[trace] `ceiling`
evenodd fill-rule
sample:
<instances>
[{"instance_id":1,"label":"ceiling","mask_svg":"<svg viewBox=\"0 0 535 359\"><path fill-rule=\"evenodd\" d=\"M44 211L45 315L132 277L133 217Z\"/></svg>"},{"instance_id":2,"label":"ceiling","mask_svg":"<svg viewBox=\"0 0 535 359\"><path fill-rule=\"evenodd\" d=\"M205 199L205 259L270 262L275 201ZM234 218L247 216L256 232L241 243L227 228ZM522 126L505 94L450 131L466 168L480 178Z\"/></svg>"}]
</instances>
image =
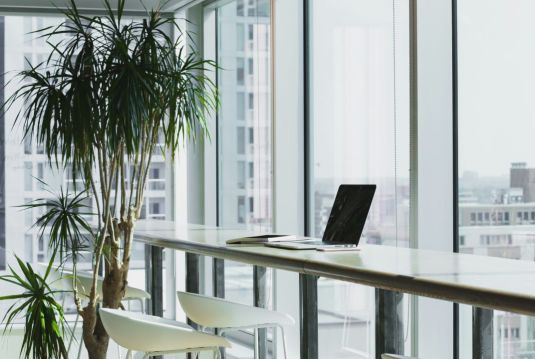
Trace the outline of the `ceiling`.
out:
<instances>
[{"instance_id":1,"label":"ceiling","mask_svg":"<svg viewBox=\"0 0 535 359\"><path fill-rule=\"evenodd\" d=\"M54 12L58 6L60 9L70 2L67 0L0 0L0 12L20 12L27 13ZM125 10L132 13L143 12L147 9L155 8L159 6L165 12L172 12L183 5L193 1L185 0L126 0ZM97 12L103 10L103 0L75 0L77 7L81 10ZM115 7L118 0L110 0L113 7Z\"/></svg>"}]
</instances>

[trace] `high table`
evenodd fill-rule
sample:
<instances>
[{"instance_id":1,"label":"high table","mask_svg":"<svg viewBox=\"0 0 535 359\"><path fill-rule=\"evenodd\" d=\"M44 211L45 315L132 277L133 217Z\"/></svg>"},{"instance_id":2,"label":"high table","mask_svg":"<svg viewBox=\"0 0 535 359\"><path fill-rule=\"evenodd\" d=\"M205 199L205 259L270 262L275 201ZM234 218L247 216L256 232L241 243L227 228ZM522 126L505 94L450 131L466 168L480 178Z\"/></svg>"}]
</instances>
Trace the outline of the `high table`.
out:
<instances>
[{"instance_id":1,"label":"high table","mask_svg":"<svg viewBox=\"0 0 535 359\"><path fill-rule=\"evenodd\" d=\"M136 228L135 239L157 248L170 248L195 254L247 263L259 267L271 267L300 273L301 294L301 325L302 357L317 358L317 323L313 322L317 316L317 306L315 294L315 278L324 277L361 284L384 290L417 295L471 305L477 308L494 309L535 316L535 262L522 261L455 253L374 245L362 245L359 252L320 252L312 250L288 250L257 246L227 246L225 240L253 235L251 231L201 226L197 225L179 226L171 222L155 221L140 221ZM479 310L474 318L478 334L489 325L488 311ZM484 339L476 335L474 346L474 358L485 344Z\"/></svg>"}]
</instances>

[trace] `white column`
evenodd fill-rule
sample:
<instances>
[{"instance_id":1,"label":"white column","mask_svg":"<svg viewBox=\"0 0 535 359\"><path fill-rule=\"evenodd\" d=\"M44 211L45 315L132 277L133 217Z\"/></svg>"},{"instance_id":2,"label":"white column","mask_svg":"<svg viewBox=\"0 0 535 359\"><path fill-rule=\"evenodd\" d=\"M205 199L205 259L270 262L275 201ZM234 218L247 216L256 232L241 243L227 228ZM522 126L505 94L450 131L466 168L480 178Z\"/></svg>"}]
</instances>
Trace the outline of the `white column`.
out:
<instances>
[{"instance_id":1,"label":"white column","mask_svg":"<svg viewBox=\"0 0 535 359\"><path fill-rule=\"evenodd\" d=\"M304 134L303 57L303 25L302 0L273 0L272 25L273 40L272 53L274 63L273 78L274 119L273 124L273 179L274 183L273 208L274 228L277 233L304 233ZM275 274L275 308L292 315L296 320L296 326L287 329L288 358L298 358L300 354L298 316L299 318L299 279L297 274L278 270ZM279 358L283 356L280 333L277 337L277 352Z\"/></svg>"},{"instance_id":2,"label":"white column","mask_svg":"<svg viewBox=\"0 0 535 359\"><path fill-rule=\"evenodd\" d=\"M446 251L453 251L453 137L452 82L452 17L451 0L427 0L417 2L416 8L417 44L417 108L416 145L417 151L413 152L413 170L416 170L417 206L415 210L417 231L413 245L419 248ZM417 356L425 358L448 359L453 358L453 307L452 303L423 298L419 298L416 311L417 325L415 336L417 352Z\"/></svg>"}]
</instances>

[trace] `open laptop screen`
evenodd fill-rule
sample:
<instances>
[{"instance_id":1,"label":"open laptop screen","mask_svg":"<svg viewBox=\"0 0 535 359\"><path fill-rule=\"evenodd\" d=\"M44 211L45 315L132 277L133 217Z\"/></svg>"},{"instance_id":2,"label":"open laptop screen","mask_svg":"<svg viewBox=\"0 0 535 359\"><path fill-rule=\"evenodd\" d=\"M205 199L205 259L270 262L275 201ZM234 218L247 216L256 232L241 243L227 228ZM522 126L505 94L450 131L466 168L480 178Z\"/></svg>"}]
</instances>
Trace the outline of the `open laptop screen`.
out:
<instances>
[{"instance_id":1,"label":"open laptop screen","mask_svg":"<svg viewBox=\"0 0 535 359\"><path fill-rule=\"evenodd\" d=\"M376 189L376 185L348 185L344 184L339 186L337 193L323 236L322 241L329 243L352 244L358 245L374 195Z\"/></svg>"}]
</instances>

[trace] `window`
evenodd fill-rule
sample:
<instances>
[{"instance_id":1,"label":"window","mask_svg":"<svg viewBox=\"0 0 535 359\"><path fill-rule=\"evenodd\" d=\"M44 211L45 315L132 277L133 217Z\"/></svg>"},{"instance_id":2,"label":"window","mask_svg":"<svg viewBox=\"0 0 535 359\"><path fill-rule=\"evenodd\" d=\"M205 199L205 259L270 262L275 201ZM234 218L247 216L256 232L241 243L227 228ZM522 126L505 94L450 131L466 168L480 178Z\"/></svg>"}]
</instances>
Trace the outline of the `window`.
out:
<instances>
[{"instance_id":1,"label":"window","mask_svg":"<svg viewBox=\"0 0 535 359\"><path fill-rule=\"evenodd\" d=\"M254 129L253 127L249 127L248 130L248 143L249 145L253 145L254 143Z\"/></svg>"},{"instance_id":2,"label":"window","mask_svg":"<svg viewBox=\"0 0 535 359\"><path fill-rule=\"evenodd\" d=\"M310 225L309 233L317 238L322 236L338 186L343 183L377 183L377 190L365 229L366 241L370 243L409 246L409 81L408 2L335 0L311 0L309 4L309 99L309 172L310 179L308 216ZM374 291L366 287L320 278L318 285L319 327L319 357L324 358L357 357L374 357L373 335Z\"/></svg>"},{"instance_id":3,"label":"window","mask_svg":"<svg viewBox=\"0 0 535 359\"><path fill-rule=\"evenodd\" d=\"M24 141L24 154L32 154L32 148L31 143L28 138L25 138Z\"/></svg>"},{"instance_id":4,"label":"window","mask_svg":"<svg viewBox=\"0 0 535 359\"><path fill-rule=\"evenodd\" d=\"M253 17L255 16L255 12L256 0L248 0L248 15L249 17Z\"/></svg>"},{"instance_id":5,"label":"window","mask_svg":"<svg viewBox=\"0 0 535 359\"><path fill-rule=\"evenodd\" d=\"M165 163L160 161L156 161L153 159L154 163L152 163L149 172L149 176L147 181L149 190L154 191L165 191L166 187L165 168Z\"/></svg>"},{"instance_id":6,"label":"window","mask_svg":"<svg viewBox=\"0 0 535 359\"><path fill-rule=\"evenodd\" d=\"M259 47L255 35L270 38L270 16L269 5L263 16L258 16L255 11L257 0L245 0L246 10L244 14L242 1L229 1L216 8L217 14L216 19L217 33L216 50L218 66L217 79L221 95L221 104L218 114L218 158L219 186L218 190L219 202L218 214L219 225L230 227L244 227L259 231L271 231L272 212L271 141L271 106L258 107L256 100L271 104L270 62L265 60L270 58L270 47ZM249 305L253 304L253 267L225 260L225 297L231 300ZM252 332L247 332L245 344L252 350ZM233 63L238 64L233 71ZM253 354L242 354L249 357ZM240 335L240 342L244 341Z\"/></svg>"},{"instance_id":7,"label":"window","mask_svg":"<svg viewBox=\"0 0 535 359\"><path fill-rule=\"evenodd\" d=\"M37 185L38 189L43 190L45 189L45 179L44 170L45 164L41 162L42 163L37 163L37 173L36 177L38 181Z\"/></svg>"},{"instance_id":8,"label":"window","mask_svg":"<svg viewBox=\"0 0 535 359\"><path fill-rule=\"evenodd\" d=\"M243 196L238 196L237 201L238 199L237 212L237 223L241 224L245 224L246 223L245 208L245 197Z\"/></svg>"},{"instance_id":9,"label":"window","mask_svg":"<svg viewBox=\"0 0 535 359\"><path fill-rule=\"evenodd\" d=\"M31 162L25 162L24 165L24 188L26 191L30 191L33 189L33 185L32 168L33 167Z\"/></svg>"},{"instance_id":10,"label":"window","mask_svg":"<svg viewBox=\"0 0 535 359\"><path fill-rule=\"evenodd\" d=\"M65 171L57 171L54 166L50 167L46 158L43 146L23 139L21 126L12 127L15 115L25 104L21 103L15 105L5 113L3 124L0 129L0 159L2 163L0 175L0 271L5 268L5 253L15 253L33 264L37 261L43 262L48 260L48 237L41 238L37 233L37 228L31 228L36 218L44 213L44 209L22 210L16 207L38 198L48 198L52 195L42 189L49 189L38 181L44 180L53 192L59 191L60 187L73 189L72 171L68 165ZM46 60L51 48L45 45L46 40L31 32L44 27L59 25L64 19L47 15L38 17L24 16L10 16L0 17L0 35L2 39L0 49L0 72L6 74L4 81L7 85L0 90L0 98L2 102L13 93L16 82L8 83L12 75L28 67L24 59L28 58L34 64ZM159 173L156 180L154 169L149 173L150 181L165 181L165 160L160 154L152 159L153 166ZM158 219L166 218L166 197L160 192L157 200L149 202L150 212L157 213ZM133 251L131 271L135 271L143 268L143 252ZM131 283L142 288L143 284L136 283L141 276L137 274L130 276ZM154 197L154 189L149 184L145 195ZM92 258L86 258L81 261L80 266L86 266ZM9 294L5 286L0 283L0 293ZM92 201L87 199L86 203L92 209ZM5 196L6 193L18 194L14 196ZM141 211L146 218L146 207ZM4 177L4 169L9 175ZM4 304L0 303L0 312ZM4 214L8 220L4 222ZM77 186L82 182L77 180Z\"/></svg>"},{"instance_id":11,"label":"window","mask_svg":"<svg viewBox=\"0 0 535 359\"><path fill-rule=\"evenodd\" d=\"M238 161L237 164L237 172L238 170L237 177L237 184L239 189L244 189L245 187L245 162L243 161Z\"/></svg>"},{"instance_id":12,"label":"window","mask_svg":"<svg viewBox=\"0 0 535 359\"><path fill-rule=\"evenodd\" d=\"M245 154L245 141L246 143L245 134L245 129L243 126L239 126L238 128L237 126L237 138L236 136L237 143L236 141L237 147L237 154Z\"/></svg>"},{"instance_id":13,"label":"window","mask_svg":"<svg viewBox=\"0 0 535 359\"><path fill-rule=\"evenodd\" d=\"M254 93L250 92L249 94L248 92L248 108L249 110L253 110L255 106L254 101Z\"/></svg>"},{"instance_id":14,"label":"window","mask_svg":"<svg viewBox=\"0 0 535 359\"><path fill-rule=\"evenodd\" d=\"M245 120L245 94L242 92L238 92L236 95L237 102L236 104L237 120Z\"/></svg>"},{"instance_id":15,"label":"window","mask_svg":"<svg viewBox=\"0 0 535 359\"><path fill-rule=\"evenodd\" d=\"M236 59L236 74L237 84L240 85L244 85L244 77L245 79L244 72L245 74L244 63L245 63L244 59L240 57Z\"/></svg>"},{"instance_id":16,"label":"window","mask_svg":"<svg viewBox=\"0 0 535 359\"><path fill-rule=\"evenodd\" d=\"M270 58L270 47L261 49L256 45L253 33L258 32L265 36L270 36L270 14L260 17L255 14L241 17L236 16L240 11L241 2L231 1L217 8L217 61L220 68L217 72L222 101L218 115L219 157L219 190L220 202L219 215L220 225L242 224L263 230L270 230L271 224L271 106L257 107L256 98L267 104L271 103L270 62L262 60ZM254 213L254 217L246 218L246 207L250 202L244 198L254 197L253 203L255 207L268 209L249 211ZM236 154L254 162L255 172L251 171L242 157L237 158ZM247 28L247 40L235 35ZM251 75L247 82L243 79L246 65ZM251 186L242 184L246 174L251 181ZM256 0L247 0L247 7L256 6ZM246 41L253 41L253 47L244 46ZM237 48L243 48L243 53L236 57ZM232 62L237 64L236 70L232 72ZM243 44L236 44L236 39L242 39ZM258 75L268 73L267 77Z\"/></svg>"},{"instance_id":17,"label":"window","mask_svg":"<svg viewBox=\"0 0 535 359\"><path fill-rule=\"evenodd\" d=\"M236 41L236 45L237 51L244 51L245 49L245 34L244 25L243 23L240 23L236 24L236 34L237 36Z\"/></svg>"},{"instance_id":18,"label":"window","mask_svg":"<svg viewBox=\"0 0 535 359\"><path fill-rule=\"evenodd\" d=\"M248 169L249 169L248 173L248 177L250 178L254 178L254 164L253 162L249 162L249 164Z\"/></svg>"},{"instance_id":19,"label":"window","mask_svg":"<svg viewBox=\"0 0 535 359\"><path fill-rule=\"evenodd\" d=\"M482 0L458 1L457 16L458 50L458 138L459 192L472 198L471 203L459 203L460 213L466 208L477 209L489 209L503 214L503 220L492 227L493 234L488 242L480 246L469 240L470 236L481 234L484 230L467 223L461 223L458 230L460 238L466 237L467 241L459 242L460 251L463 252L533 261L533 252L535 245L532 240L535 203L532 180L535 174L535 154L532 149L532 135L535 131L533 99L535 95L535 70L532 59L535 55L535 43L531 41L535 26L530 16L535 10L535 3L529 1L515 2L514 6L507 0L486 1ZM534 352L532 339L535 335L535 318L494 310L495 335L494 342L495 357L522 357ZM460 319L460 323L468 323L471 314L467 308L465 317ZM461 357L470 356L470 347L462 348Z\"/></svg>"},{"instance_id":20,"label":"window","mask_svg":"<svg viewBox=\"0 0 535 359\"><path fill-rule=\"evenodd\" d=\"M25 249L24 253L25 257L25 260L30 263L34 262L33 254L34 252L33 239L33 235L31 234L25 234Z\"/></svg>"},{"instance_id":21,"label":"window","mask_svg":"<svg viewBox=\"0 0 535 359\"><path fill-rule=\"evenodd\" d=\"M249 41L253 41L254 37L254 26L251 24L249 24L248 27L248 39Z\"/></svg>"},{"instance_id":22,"label":"window","mask_svg":"<svg viewBox=\"0 0 535 359\"><path fill-rule=\"evenodd\" d=\"M248 75L253 75L254 73L254 62L252 58L248 58Z\"/></svg>"},{"instance_id":23,"label":"window","mask_svg":"<svg viewBox=\"0 0 535 359\"><path fill-rule=\"evenodd\" d=\"M25 211L24 212L24 225L26 228L30 228L33 224L34 220L33 215L33 209L29 209ZM25 198L24 200L24 204L26 205L31 203L33 199L29 198Z\"/></svg>"},{"instance_id":24,"label":"window","mask_svg":"<svg viewBox=\"0 0 535 359\"><path fill-rule=\"evenodd\" d=\"M237 16L243 16L244 14L244 1L242 0L237 0L236 3L236 12Z\"/></svg>"},{"instance_id":25,"label":"window","mask_svg":"<svg viewBox=\"0 0 535 359\"><path fill-rule=\"evenodd\" d=\"M160 214L160 203L156 202L152 203L151 204L151 214Z\"/></svg>"}]
</instances>

